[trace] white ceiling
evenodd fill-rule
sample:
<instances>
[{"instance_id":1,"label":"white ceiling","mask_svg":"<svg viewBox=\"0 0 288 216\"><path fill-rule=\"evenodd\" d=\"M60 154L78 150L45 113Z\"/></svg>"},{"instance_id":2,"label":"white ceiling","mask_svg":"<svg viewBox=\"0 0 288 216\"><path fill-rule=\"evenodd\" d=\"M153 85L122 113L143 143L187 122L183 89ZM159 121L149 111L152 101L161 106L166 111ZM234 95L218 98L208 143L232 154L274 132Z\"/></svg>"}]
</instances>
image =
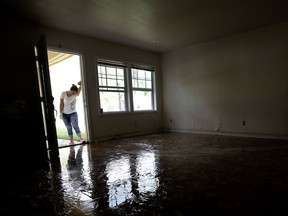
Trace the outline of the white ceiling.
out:
<instances>
[{"instance_id":1,"label":"white ceiling","mask_svg":"<svg viewBox=\"0 0 288 216\"><path fill-rule=\"evenodd\" d=\"M282 22L288 20L288 0L20 0L4 0L9 7L9 11L19 16L54 28L115 42L135 47L162 53L183 47L221 38L258 28Z\"/></svg>"}]
</instances>

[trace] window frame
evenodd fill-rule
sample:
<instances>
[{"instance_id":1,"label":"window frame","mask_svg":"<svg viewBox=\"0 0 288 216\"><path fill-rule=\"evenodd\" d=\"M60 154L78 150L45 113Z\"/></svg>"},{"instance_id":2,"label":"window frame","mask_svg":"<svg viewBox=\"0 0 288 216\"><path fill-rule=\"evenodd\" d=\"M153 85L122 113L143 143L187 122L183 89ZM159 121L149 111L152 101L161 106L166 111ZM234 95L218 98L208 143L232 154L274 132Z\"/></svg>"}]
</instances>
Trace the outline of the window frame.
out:
<instances>
[{"instance_id":1,"label":"window frame","mask_svg":"<svg viewBox=\"0 0 288 216\"><path fill-rule=\"evenodd\" d=\"M133 97L134 94L132 93L135 91L147 91L151 92L151 109L143 109L135 110L134 105L134 98L131 100L133 109L134 112L153 111L157 111L156 102L155 83L155 71L154 67L147 66L141 65L132 65L130 70L131 78L131 92L132 90L131 96ZM142 70L146 72L147 71L151 72L151 88L145 88L137 87L133 87L133 76L132 78L133 69L138 70ZM146 78L145 81L146 83Z\"/></svg>"},{"instance_id":2,"label":"window frame","mask_svg":"<svg viewBox=\"0 0 288 216\"><path fill-rule=\"evenodd\" d=\"M123 64L120 62L105 60L97 60L97 67L96 65L97 70L98 90L99 100L99 104L100 112L103 113L121 113L126 112L128 111L127 100L127 66L124 64ZM123 75L124 87L110 86L108 84L106 85L100 85L99 78L99 66L109 67L114 68L117 70L117 68L119 68L123 69ZM101 97L100 93L102 92L107 92L124 93L124 110L108 111L103 111L103 109L101 106Z\"/></svg>"},{"instance_id":3,"label":"window frame","mask_svg":"<svg viewBox=\"0 0 288 216\"><path fill-rule=\"evenodd\" d=\"M126 63L121 61L117 61L106 59L98 58L96 62L96 67L97 75L96 73L98 83L99 107L100 113L101 115L114 114L128 113L151 112L157 112L156 99L157 96L156 91L156 76L155 67L149 66L150 65L145 65ZM101 97L100 92L107 92L110 90L100 90L105 86L100 86L99 73L99 66L115 67L119 67L124 69L124 97L125 99L124 104L125 110L109 111L104 111L101 106ZM141 91L148 91L147 88L139 88L133 87L133 82L132 73L133 69L149 71L151 72L151 87L152 88L148 89L151 93L151 109L146 109L134 110L134 102L133 93L135 89ZM118 92L120 91L115 91Z\"/></svg>"}]
</instances>

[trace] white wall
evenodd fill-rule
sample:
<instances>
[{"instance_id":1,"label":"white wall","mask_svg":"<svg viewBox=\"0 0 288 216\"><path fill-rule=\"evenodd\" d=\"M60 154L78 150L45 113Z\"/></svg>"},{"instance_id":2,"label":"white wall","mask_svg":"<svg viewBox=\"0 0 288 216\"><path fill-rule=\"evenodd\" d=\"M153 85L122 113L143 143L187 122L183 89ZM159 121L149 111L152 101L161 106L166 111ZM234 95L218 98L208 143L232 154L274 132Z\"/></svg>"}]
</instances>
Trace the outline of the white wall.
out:
<instances>
[{"instance_id":1,"label":"white wall","mask_svg":"<svg viewBox=\"0 0 288 216\"><path fill-rule=\"evenodd\" d=\"M192 132L219 133L266 137L264 136L288 137L288 22L260 29L195 46L191 46L167 53L162 56L163 114L163 123L165 129ZM246 121L246 125L242 126L242 121Z\"/></svg>"}]
</instances>

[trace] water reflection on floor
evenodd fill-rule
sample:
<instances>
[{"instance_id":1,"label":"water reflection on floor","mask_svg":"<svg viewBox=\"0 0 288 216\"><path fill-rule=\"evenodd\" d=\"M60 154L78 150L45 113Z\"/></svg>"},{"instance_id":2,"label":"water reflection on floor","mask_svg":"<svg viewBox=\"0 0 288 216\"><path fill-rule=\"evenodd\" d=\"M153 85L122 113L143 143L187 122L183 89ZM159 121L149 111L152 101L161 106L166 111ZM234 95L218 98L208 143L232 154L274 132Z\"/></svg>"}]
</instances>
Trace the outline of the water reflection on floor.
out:
<instances>
[{"instance_id":1,"label":"water reflection on floor","mask_svg":"<svg viewBox=\"0 0 288 216\"><path fill-rule=\"evenodd\" d=\"M58 165L52 164L50 170L38 173L28 179L23 179L21 186L11 189L15 196L19 196L18 209L4 211L2 215L136 215L258 215L288 215L288 176L287 172L288 158L288 141L240 138L176 133L161 133L157 134L107 141L93 144L79 145L60 149L60 161Z\"/></svg>"},{"instance_id":2,"label":"water reflection on floor","mask_svg":"<svg viewBox=\"0 0 288 216\"><path fill-rule=\"evenodd\" d=\"M110 209L113 209L124 204L128 204L132 202L140 203L145 201L156 194L159 184L157 158L158 154L155 154L154 146L144 143L125 144L125 138L119 142L111 141L95 145L78 145L60 149L60 157L61 171L60 175L64 200L69 206L69 214L79 214L92 215L99 210L102 213ZM133 140L127 139L130 143ZM122 147L121 142L124 142ZM93 163L93 156L95 159ZM129 149L126 151L127 146Z\"/></svg>"}]
</instances>

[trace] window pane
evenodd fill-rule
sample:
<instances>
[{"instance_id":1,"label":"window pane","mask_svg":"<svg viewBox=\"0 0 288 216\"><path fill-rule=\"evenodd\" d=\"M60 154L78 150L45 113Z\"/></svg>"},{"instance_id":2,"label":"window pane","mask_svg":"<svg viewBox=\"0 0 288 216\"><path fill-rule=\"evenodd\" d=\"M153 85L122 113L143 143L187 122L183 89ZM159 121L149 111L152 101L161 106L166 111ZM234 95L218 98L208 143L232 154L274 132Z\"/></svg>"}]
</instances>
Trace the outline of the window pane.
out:
<instances>
[{"instance_id":1,"label":"window pane","mask_svg":"<svg viewBox=\"0 0 288 216\"><path fill-rule=\"evenodd\" d=\"M152 95L151 91L133 91L133 102L134 110L151 110L153 109L152 104Z\"/></svg>"},{"instance_id":2,"label":"window pane","mask_svg":"<svg viewBox=\"0 0 288 216\"><path fill-rule=\"evenodd\" d=\"M124 87L125 85L125 84L124 80L118 80L117 85L119 87Z\"/></svg>"},{"instance_id":3,"label":"window pane","mask_svg":"<svg viewBox=\"0 0 288 216\"><path fill-rule=\"evenodd\" d=\"M145 80L139 80L138 82L139 86L137 87L142 88L146 88L145 84Z\"/></svg>"},{"instance_id":4,"label":"window pane","mask_svg":"<svg viewBox=\"0 0 288 216\"><path fill-rule=\"evenodd\" d=\"M152 87L152 73L151 71L147 71L138 69L132 69L132 87L135 88L147 88L151 89Z\"/></svg>"},{"instance_id":5,"label":"window pane","mask_svg":"<svg viewBox=\"0 0 288 216\"><path fill-rule=\"evenodd\" d=\"M145 81L145 71L143 70L138 70L138 79L144 79Z\"/></svg>"},{"instance_id":6,"label":"window pane","mask_svg":"<svg viewBox=\"0 0 288 216\"><path fill-rule=\"evenodd\" d=\"M138 86L138 81L135 79L133 79L132 82L132 87L137 88Z\"/></svg>"},{"instance_id":7,"label":"window pane","mask_svg":"<svg viewBox=\"0 0 288 216\"><path fill-rule=\"evenodd\" d=\"M152 87L152 81L146 81L146 88L147 88L151 89Z\"/></svg>"},{"instance_id":8,"label":"window pane","mask_svg":"<svg viewBox=\"0 0 288 216\"><path fill-rule=\"evenodd\" d=\"M146 71L146 80L152 80L152 72L150 71Z\"/></svg>"},{"instance_id":9,"label":"window pane","mask_svg":"<svg viewBox=\"0 0 288 216\"><path fill-rule=\"evenodd\" d=\"M98 66L98 73L100 74L104 74L105 72L105 67L101 66Z\"/></svg>"},{"instance_id":10,"label":"window pane","mask_svg":"<svg viewBox=\"0 0 288 216\"><path fill-rule=\"evenodd\" d=\"M108 79L108 86L115 86L116 88L117 84L117 83L115 79Z\"/></svg>"},{"instance_id":11,"label":"window pane","mask_svg":"<svg viewBox=\"0 0 288 216\"><path fill-rule=\"evenodd\" d=\"M106 81L107 80L103 78L99 78L99 84L100 86L104 86L107 85Z\"/></svg>"},{"instance_id":12,"label":"window pane","mask_svg":"<svg viewBox=\"0 0 288 216\"><path fill-rule=\"evenodd\" d=\"M107 69L107 74L110 75L115 76L116 72L115 68L110 67L106 67Z\"/></svg>"},{"instance_id":13,"label":"window pane","mask_svg":"<svg viewBox=\"0 0 288 216\"><path fill-rule=\"evenodd\" d=\"M120 78L124 78L124 72L123 68L117 68L117 76Z\"/></svg>"},{"instance_id":14,"label":"window pane","mask_svg":"<svg viewBox=\"0 0 288 216\"><path fill-rule=\"evenodd\" d=\"M99 85L101 86L102 85L106 85L106 79L105 68L101 66L99 66L98 69L98 75Z\"/></svg>"},{"instance_id":15,"label":"window pane","mask_svg":"<svg viewBox=\"0 0 288 216\"><path fill-rule=\"evenodd\" d=\"M106 92L100 91L100 100L101 108L103 111L104 112L121 111L125 111L125 96L124 92Z\"/></svg>"}]
</instances>

